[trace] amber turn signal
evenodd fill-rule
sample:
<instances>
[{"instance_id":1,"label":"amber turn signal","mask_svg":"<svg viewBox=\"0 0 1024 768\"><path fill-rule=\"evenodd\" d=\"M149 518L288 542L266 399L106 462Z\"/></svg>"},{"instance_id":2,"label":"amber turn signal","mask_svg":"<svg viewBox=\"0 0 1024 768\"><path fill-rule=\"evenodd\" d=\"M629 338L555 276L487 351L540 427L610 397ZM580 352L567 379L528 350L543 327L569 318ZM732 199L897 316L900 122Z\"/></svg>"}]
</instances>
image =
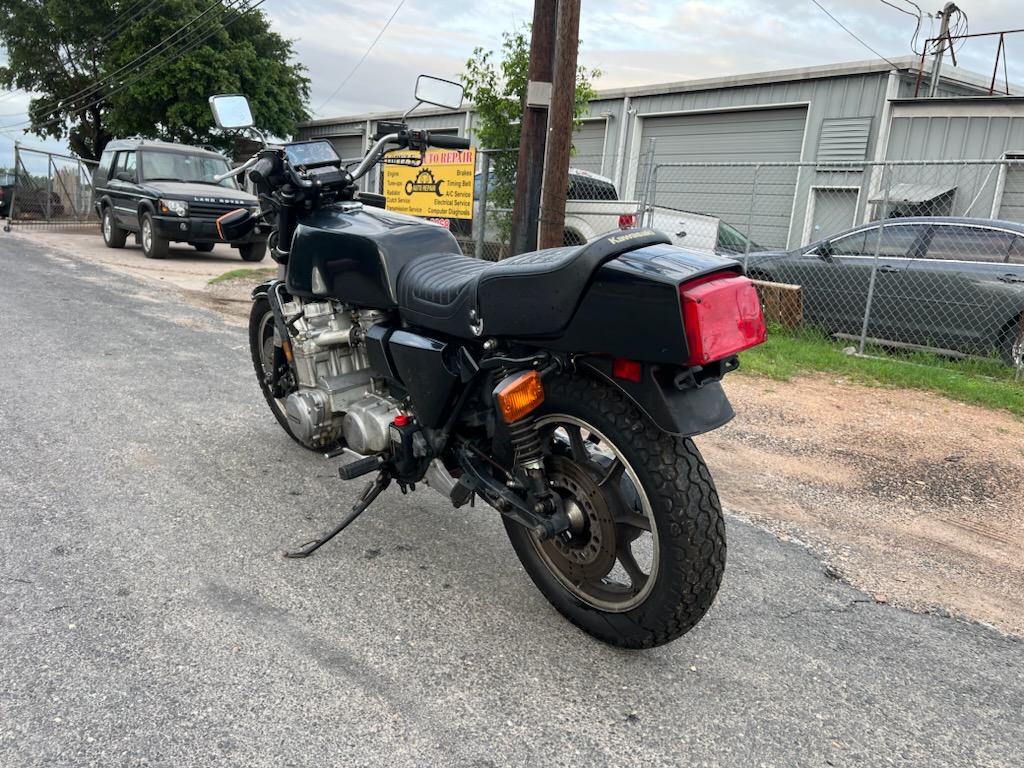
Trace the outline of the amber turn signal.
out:
<instances>
[{"instance_id":1,"label":"amber turn signal","mask_svg":"<svg viewBox=\"0 0 1024 768\"><path fill-rule=\"evenodd\" d=\"M540 405L544 400L544 392L540 376L537 371L528 371L507 377L499 384L494 393L498 407L504 421L510 424L515 422L527 415Z\"/></svg>"}]
</instances>

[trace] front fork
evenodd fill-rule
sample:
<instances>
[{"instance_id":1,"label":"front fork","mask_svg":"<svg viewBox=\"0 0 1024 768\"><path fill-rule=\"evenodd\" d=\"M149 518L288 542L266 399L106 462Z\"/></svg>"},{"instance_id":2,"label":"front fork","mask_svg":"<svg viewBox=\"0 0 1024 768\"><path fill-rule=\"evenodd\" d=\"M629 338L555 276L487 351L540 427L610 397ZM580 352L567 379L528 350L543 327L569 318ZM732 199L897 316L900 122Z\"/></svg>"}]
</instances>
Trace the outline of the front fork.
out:
<instances>
[{"instance_id":1,"label":"front fork","mask_svg":"<svg viewBox=\"0 0 1024 768\"><path fill-rule=\"evenodd\" d=\"M293 361L290 341L291 335L289 325L283 314L282 307L283 302L282 295L285 290L284 281L280 279L261 284L252 293L252 299L264 298L268 303L274 319L275 341L280 340L280 344L274 343L272 364L267 383L274 397L279 399L285 397L290 391L287 378L293 371Z\"/></svg>"}]
</instances>

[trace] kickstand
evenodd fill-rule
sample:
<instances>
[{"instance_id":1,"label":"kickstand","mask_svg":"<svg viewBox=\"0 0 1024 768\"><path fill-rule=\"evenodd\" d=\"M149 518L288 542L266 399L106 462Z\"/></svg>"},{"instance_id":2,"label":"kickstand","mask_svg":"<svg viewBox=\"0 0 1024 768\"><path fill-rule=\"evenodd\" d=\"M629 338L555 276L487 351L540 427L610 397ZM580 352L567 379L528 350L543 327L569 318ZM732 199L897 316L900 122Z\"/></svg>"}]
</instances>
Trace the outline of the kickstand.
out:
<instances>
[{"instance_id":1,"label":"kickstand","mask_svg":"<svg viewBox=\"0 0 1024 768\"><path fill-rule=\"evenodd\" d=\"M285 558L306 558L338 534L359 516L391 482L391 474L383 469L372 482L366 486L359 500L348 515L332 530L319 538L310 541L296 549L284 551Z\"/></svg>"}]
</instances>

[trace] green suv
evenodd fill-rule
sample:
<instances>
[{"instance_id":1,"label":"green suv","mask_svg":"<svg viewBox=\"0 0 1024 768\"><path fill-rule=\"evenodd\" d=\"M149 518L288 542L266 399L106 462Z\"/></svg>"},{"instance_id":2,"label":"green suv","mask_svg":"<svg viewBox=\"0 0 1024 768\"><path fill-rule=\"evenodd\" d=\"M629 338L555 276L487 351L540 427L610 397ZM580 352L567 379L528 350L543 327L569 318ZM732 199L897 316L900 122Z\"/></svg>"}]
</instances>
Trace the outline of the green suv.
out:
<instances>
[{"instance_id":1,"label":"green suv","mask_svg":"<svg viewBox=\"0 0 1024 768\"><path fill-rule=\"evenodd\" d=\"M111 141L104 150L94 180L94 202L105 244L112 248L123 248L129 232L134 233L148 259L165 257L170 242L185 242L201 252L210 252L216 243L226 242L238 250L243 261L259 262L265 257L270 227L258 226L249 234L237 240L225 240L217 229L217 218L239 208L259 209L256 197L239 189L233 177L218 181L216 177L231 170L227 160L216 152L192 146L134 138Z\"/></svg>"}]
</instances>

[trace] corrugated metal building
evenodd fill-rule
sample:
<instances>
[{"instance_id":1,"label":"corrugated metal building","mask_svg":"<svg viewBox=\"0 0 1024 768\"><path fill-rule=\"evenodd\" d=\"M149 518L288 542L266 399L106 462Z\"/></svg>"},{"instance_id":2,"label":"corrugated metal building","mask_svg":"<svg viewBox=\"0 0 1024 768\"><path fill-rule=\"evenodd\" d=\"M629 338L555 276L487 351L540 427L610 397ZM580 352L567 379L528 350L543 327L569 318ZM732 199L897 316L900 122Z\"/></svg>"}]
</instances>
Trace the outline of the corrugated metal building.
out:
<instances>
[{"instance_id":1,"label":"corrugated metal building","mask_svg":"<svg viewBox=\"0 0 1024 768\"><path fill-rule=\"evenodd\" d=\"M878 199L880 181L856 164L887 160L995 159L1024 149L1024 98L989 96L991 84L978 75L946 66L935 98L915 97L926 92L928 63L922 78L917 57L904 57L598 92L574 137L574 165L613 178L623 198L653 197L649 180L654 172L665 175L672 163L778 164L757 193L762 200L753 212L749 190L751 169L718 167L695 183L658 184L656 204L687 210L712 213L727 220L743 221L765 241L778 245L807 241L808 233L823 234L819 220L851 223L871 217L871 198ZM329 138L344 158L361 156L378 120L396 119L401 112L315 121L300 125L299 139ZM416 111L408 120L413 127L472 136L474 114L469 107L459 112ZM1018 220L1024 213L1024 193L999 201L993 184L987 212L979 214L984 201L975 201L975 215L1012 212ZM943 186L900 177L901 190L928 194ZM947 191L945 195L974 195L977 190ZM744 184L748 189L741 195L734 192ZM847 163L840 171L829 163Z\"/></svg>"}]
</instances>

